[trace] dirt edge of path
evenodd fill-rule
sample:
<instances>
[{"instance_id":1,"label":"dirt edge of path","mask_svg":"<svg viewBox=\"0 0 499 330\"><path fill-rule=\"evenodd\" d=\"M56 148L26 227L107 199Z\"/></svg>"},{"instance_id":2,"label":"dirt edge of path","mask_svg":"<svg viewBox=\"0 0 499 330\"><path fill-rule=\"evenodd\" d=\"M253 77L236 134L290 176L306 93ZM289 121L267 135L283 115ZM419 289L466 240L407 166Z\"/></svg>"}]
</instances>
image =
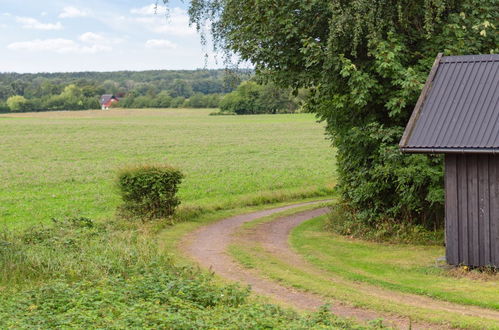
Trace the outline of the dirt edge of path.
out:
<instances>
[{"instance_id":1,"label":"dirt edge of path","mask_svg":"<svg viewBox=\"0 0 499 330\"><path fill-rule=\"evenodd\" d=\"M245 268L232 258L227 252L228 247L236 241L235 234L245 223L275 214L305 206L318 205L315 209L299 212L289 216L282 216L272 221L259 224L253 228L246 235L238 235L237 243L247 241L261 243L265 249L283 261L296 266L305 267L324 276L324 272L307 262L289 246L288 239L291 230L303 222L327 213L329 208L322 207L318 204L328 201L323 200L296 204L230 217L197 229L184 237L179 247L187 256L199 263L201 267L209 269L220 276L252 287L253 292L270 298L301 310L314 310L332 300L316 294L295 289L261 277L255 270ZM480 316L499 320L499 313L494 311L472 306L463 306L420 296L389 291L369 285L369 293L381 299L389 299L397 303L423 307L435 308L446 311L459 313L465 315ZM386 325L402 329L425 329L434 328L441 329L450 327L424 322L413 322L409 318L355 307L342 303L334 303L331 310L335 314L342 317L351 318L362 323L377 319L383 319ZM366 286L360 283L351 285L361 288Z\"/></svg>"},{"instance_id":2,"label":"dirt edge of path","mask_svg":"<svg viewBox=\"0 0 499 330\"><path fill-rule=\"evenodd\" d=\"M304 206L318 204L326 201L317 201L297 204L240 215L227 218L200 228L184 237L180 245L181 250L189 257L199 263L201 267L209 270L227 279L251 286L253 292L260 295L267 296L301 310L316 310L327 302L325 298L315 294L297 290L260 277L256 272L246 269L229 256L226 250L233 241L233 235L244 223L289 210ZM362 323L381 318L387 325L402 329L411 328L416 329L443 328L426 324L419 324L411 322L408 318L395 316L335 303L331 312L341 317L350 318ZM325 214L329 210L326 208L319 208L299 213L309 219Z\"/></svg>"}]
</instances>

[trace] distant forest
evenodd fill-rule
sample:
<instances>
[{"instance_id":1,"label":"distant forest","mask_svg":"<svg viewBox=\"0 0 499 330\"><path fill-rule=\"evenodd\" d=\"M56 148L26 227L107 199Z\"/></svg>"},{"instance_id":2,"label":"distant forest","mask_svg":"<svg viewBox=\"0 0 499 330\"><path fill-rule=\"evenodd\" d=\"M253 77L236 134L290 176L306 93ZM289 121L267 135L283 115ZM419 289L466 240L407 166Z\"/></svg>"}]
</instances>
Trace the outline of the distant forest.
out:
<instances>
[{"instance_id":1,"label":"distant forest","mask_svg":"<svg viewBox=\"0 0 499 330\"><path fill-rule=\"evenodd\" d=\"M193 70L189 71L149 71L133 72L129 71L109 72L47 73L28 74L10 73L0 73L0 112L18 112L101 109L100 101L102 94L114 94L120 101L112 106L123 108L220 108L220 114L238 114L291 113L299 109L308 93L303 90L293 92L289 89L284 89L272 84L263 85L256 82L251 70L230 71L226 70Z\"/></svg>"},{"instance_id":2,"label":"distant forest","mask_svg":"<svg viewBox=\"0 0 499 330\"><path fill-rule=\"evenodd\" d=\"M175 71L160 70L135 72L128 71L110 72L45 73L28 74L10 73L0 73L0 111L11 111L15 112L53 110L73 110L96 109L100 108L99 99L102 94L114 94L120 98L119 107L142 108L159 107L163 108L172 107L217 108L223 96L235 90L242 82L251 78L253 72L249 70L241 70L236 72L224 70L187 70Z\"/></svg>"}]
</instances>

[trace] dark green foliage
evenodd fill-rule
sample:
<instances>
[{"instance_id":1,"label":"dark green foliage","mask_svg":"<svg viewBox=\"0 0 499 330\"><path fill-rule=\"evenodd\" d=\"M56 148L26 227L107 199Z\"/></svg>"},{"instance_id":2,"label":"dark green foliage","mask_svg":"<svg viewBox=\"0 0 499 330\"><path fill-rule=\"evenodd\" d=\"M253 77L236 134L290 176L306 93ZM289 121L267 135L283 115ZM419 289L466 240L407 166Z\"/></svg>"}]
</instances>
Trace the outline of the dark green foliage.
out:
<instances>
[{"instance_id":1,"label":"dark green foliage","mask_svg":"<svg viewBox=\"0 0 499 330\"><path fill-rule=\"evenodd\" d=\"M317 114L319 118L327 123L327 131L338 152L339 189L352 217L366 225L375 226L379 222L412 224L432 228L441 226L443 218L443 197L442 158L434 157L401 155L396 146L416 102L435 57L440 52L450 55L488 53L498 53L499 35L496 27L499 17L496 0L439 0L417 1L404 0L382 1L360 0L307 1L293 0L249 0L244 2L235 0L191 0L190 14L192 20L201 28L210 20L216 47L226 50L228 57L235 52L242 61L252 61L260 78L275 82L279 87L311 90L306 109Z\"/></svg>"},{"instance_id":2,"label":"dark green foliage","mask_svg":"<svg viewBox=\"0 0 499 330\"><path fill-rule=\"evenodd\" d=\"M3 112L8 112L10 110L6 103L7 102L1 101L0 102L0 113Z\"/></svg>"},{"instance_id":3,"label":"dark green foliage","mask_svg":"<svg viewBox=\"0 0 499 330\"><path fill-rule=\"evenodd\" d=\"M221 96L218 94L206 95L199 93L197 93L193 95L185 102L184 101L183 107L190 108L217 108L219 105Z\"/></svg>"},{"instance_id":4,"label":"dark green foliage","mask_svg":"<svg viewBox=\"0 0 499 330\"><path fill-rule=\"evenodd\" d=\"M184 97L180 96L178 97L176 97L171 100L171 103L170 107L173 108L181 108L184 104L186 101L186 99Z\"/></svg>"},{"instance_id":5,"label":"dark green foliage","mask_svg":"<svg viewBox=\"0 0 499 330\"><path fill-rule=\"evenodd\" d=\"M25 101L15 102L13 111L73 110L100 109L99 100L102 94L114 94L127 97L120 102L119 107L136 108L152 107L157 108L182 107L186 98L193 96L192 107L201 108L213 108L218 107L219 95L231 92L240 83L241 79L246 79L253 73L248 70L237 71L240 75L239 79L234 79L234 74L223 70L212 70L170 71L119 72L42 73L34 74L0 73L0 112L3 104L10 97L24 97Z\"/></svg>"},{"instance_id":6,"label":"dark green foliage","mask_svg":"<svg viewBox=\"0 0 499 330\"><path fill-rule=\"evenodd\" d=\"M152 104L152 98L149 96L139 96L134 98L130 105L126 104L126 107L137 108L150 108Z\"/></svg>"},{"instance_id":7,"label":"dark green foliage","mask_svg":"<svg viewBox=\"0 0 499 330\"><path fill-rule=\"evenodd\" d=\"M100 107L99 99L95 97L84 97L83 100L83 109L99 109Z\"/></svg>"},{"instance_id":8,"label":"dark green foliage","mask_svg":"<svg viewBox=\"0 0 499 330\"><path fill-rule=\"evenodd\" d=\"M174 80L172 85L171 94L174 97L180 97L189 98L193 93L192 87L188 82L184 80L177 79L175 80Z\"/></svg>"},{"instance_id":9,"label":"dark green foliage","mask_svg":"<svg viewBox=\"0 0 499 330\"><path fill-rule=\"evenodd\" d=\"M179 170L169 166L146 165L121 170L118 176L118 186L124 203L120 208L124 213L140 217L144 219L163 218L171 216L174 214L176 207L181 203L176 194L178 191L178 185L182 182L183 175Z\"/></svg>"},{"instance_id":10,"label":"dark green foliage","mask_svg":"<svg viewBox=\"0 0 499 330\"><path fill-rule=\"evenodd\" d=\"M430 229L442 227L443 223L443 177L442 158L438 156L412 155L402 155L398 149L398 142L402 133L402 127L395 127L388 129L376 123L369 123L363 129L355 127L337 138L338 153L337 160L339 164L338 171L341 178L341 184L339 188L343 197L348 203L355 218L364 224L375 226L380 222L387 220L391 222L395 219L408 221L414 218L414 224L420 224Z\"/></svg>"},{"instance_id":11,"label":"dark green foliage","mask_svg":"<svg viewBox=\"0 0 499 330\"><path fill-rule=\"evenodd\" d=\"M218 108L222 94L208 94L196 93L187 99L183 96L173 97L167 92L164 91L155 96L136 96L132 94L128 96L117 104L118 107L131 108L178 108L182 107L187 108Z\"/></svg>"},{"instance_id":12,"label":"dark green foliage","mask_svg":"<svg viewBox=\"0 0 499 330\"><path fill-rule=\"evenodd\" d=\"M365 240L377 242L387 242L397 244L426 245L441 245L444 240L444 229L430 230L421 225L415 225L410 223L391 220L380 221L371 223L359 221L357 214L350 209L348 204L344 203L338 203L331 208L331 212L327 218L324 229L330 231L346 236L359 238Z\"/></svg>"},{"instance_id":13,"label":"dark green foliage","mask_svg":"<svg viewBox=\"0 0 499 330\"><path fill-rule=\"evenodd\" d=\"M272 114L279 113L293 113L299 106L299 100L292 96L290 90L280 88L273 84L260 85L252 81L248 81L242 83L236 90L229 94L225 95L220 104L220 108L222 112L236 113L240 115L245 114L259 114L268 113Z\"/></svg>"},{"instance_id":14,"label":"dark green foliage","mask_svg":"<svg viewBox=\"0 0 499 330\"><path fill-rule=\"evenodd\" d=\"M172 97L166 92L164 91L160 93L155 97L155 106L159 108L168 108L171 106L172 102Z\"/></svg>"},{"instance_id":15,"label":"dark green foliage","mask_svg":"<svg viewBox=\"0 0 499 330\"><path fill-rule=\"evenodd\" d=\"M232 286L221 287L214 284L210 277L185 269L173 268L154 271L127 279L112 277L98 283L92 282L55 282L30 290L25 290L8 295L0 293L0 328L109 328L113 329L136 328L189 329L212 329L216 328L235 329L247 328L252 329L274 328L287 329L323 328L334 329L373 329L382 327L361 327L350 321L339 319L326 309L309 315L301 316L294 312L285 310L275 305L257 304L248 301L248 291Z\"/></svg>"},{"instance_id":16,"label":"dark green foliage","mask_svg":"<svg viewBox=\"0 0 499 330\"><path fill-rule=\"evenodd\" d=\"M66 86L60 94L52 95L47 95L43 97L26 99L25 97L18 95L12 96L8 98L6 104L10 111L17 112L48 110L75 110L96 109L100 109L99 99L95 96L85 96L83 89L71 83L70 85Z\"/></svg>"}]
</instances>

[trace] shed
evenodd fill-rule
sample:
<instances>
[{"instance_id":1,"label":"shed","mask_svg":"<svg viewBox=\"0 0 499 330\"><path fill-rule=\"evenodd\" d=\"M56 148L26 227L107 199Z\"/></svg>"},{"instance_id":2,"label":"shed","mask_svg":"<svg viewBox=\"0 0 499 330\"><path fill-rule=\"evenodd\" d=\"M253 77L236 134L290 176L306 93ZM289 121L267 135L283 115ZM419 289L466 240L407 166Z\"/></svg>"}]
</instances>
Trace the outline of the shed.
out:
<instances>
[{"instance_id":1,"label":"shed","mask_svg":"<svg viewBox=\"0 0 499 330\"><path fill-rule=\"evenodd\" d=\"M101 106L102 110L108 110L113 103L119 102L118 98L115 95L111 94L106 94L102 95L99 101L99 102Z\"/></svg>"},{"instance_id":2,"label":"shed","mask_svg":"<svg viewBox=\"0 0 499 330\"><path fill-rule=\"evenodd\" d=\"M456 56L443 56L439 54L436 59L399 145L402 152L444 154L445 160L445 205L446 259L448 263L453 265L488 266L499 267L499 69L499 54Z\"/></svg>"}]
</instances>

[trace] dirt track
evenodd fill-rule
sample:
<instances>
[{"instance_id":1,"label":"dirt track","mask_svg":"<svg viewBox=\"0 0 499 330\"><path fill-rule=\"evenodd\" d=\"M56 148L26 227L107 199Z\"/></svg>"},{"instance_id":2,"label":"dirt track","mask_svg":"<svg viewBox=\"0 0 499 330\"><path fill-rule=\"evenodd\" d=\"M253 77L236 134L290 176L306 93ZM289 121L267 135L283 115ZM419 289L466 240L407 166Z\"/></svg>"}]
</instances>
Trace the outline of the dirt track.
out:
<instances>
[{"instance_id":1,"label":"dirt track","mask_svg":"<svg viewBox=\"0 0 499 330\"><path fill-rule=\"evenodd\" d=\"M255 293L273 298L302 310L313 310L330 301L316 294L300 291L261 277L256 271L247 269L238 264L226 251L229 245L235 241L234 234L244 223L274 214L302 206L316 204L321 202L309 202L231 217L201 228L187 236L182 243L182 247L188 256L197 261L202 267L209 268L217 274L228 279L250 285ZM244 240L261 243L265 249L287 263L309 269L316 273L321 271L310 265L298 255L289 248L288 241L289 233L294 227L307 220L325 214L328 208L319 208L282 217L270 222L257 226L253 232L242 237L238 237L238 243L244 244ZM499 313L470 306L462 306L430 299L425 297L401 294L363 285L351 284L362 289L366 289L366 293L383 299L389 299L399 303L422 307L435 308L467 315L490 317L499 321ZM355 319L362 322L382 318L388 325L403 329L411 327L415 329L446 328L426 323L411 323L409 319L389 314L385 314L346 305L336 302L331 309L336 315Z\"/></svg>"}]
</instances>

